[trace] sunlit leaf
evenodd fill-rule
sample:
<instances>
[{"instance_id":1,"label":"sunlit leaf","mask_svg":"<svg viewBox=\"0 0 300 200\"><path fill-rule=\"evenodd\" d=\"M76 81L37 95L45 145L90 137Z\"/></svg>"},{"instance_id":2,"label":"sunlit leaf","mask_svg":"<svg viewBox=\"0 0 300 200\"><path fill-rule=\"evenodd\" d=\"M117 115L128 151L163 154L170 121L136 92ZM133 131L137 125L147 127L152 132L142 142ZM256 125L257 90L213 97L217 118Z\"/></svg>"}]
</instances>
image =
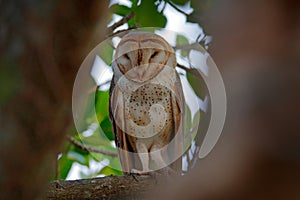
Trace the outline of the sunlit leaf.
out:
<instances>
[{"instance_id":1,"label":"sunlit leaf","mask_svg":"<svg viewBox=\"0 0 300 200\"><path fill-rule=\"evenodd\" d=\"M176 38L176 46L188 45L189 44L189 40L184 36L180 34L178 34ZM181 48L180 53L181 51L181 56L186 57L188 55L189 51L185 50L182 50Z\"/></svg>"},{"instance_id":2,"label":"sunlit leaf","mask_svg":"<svg viewBox=\"0 0 300 200\"><path fill-rule=\"evenodd\" d=\"M109 165L115 169L120 170L122 170L121 167L120 159L117 157L113 157L115 158L111 157L107 159L109 159Z\"/></svg>"},{"instance_id":3,"label":"sunlit leaf","mask_svg":"<svg viewBox=\"0 0 300 200\"><path fill-rule=\"evenodd\" d=\"M107 158L109 156L103 155L105 154L95 153L91 153L91 155L92 159L96 161L96 162L100 162Z\"/></svg>"},{"instance_id":4,"label":"sunlit leaf","mask_svg":"<svg viewBox=\"0 0 300 200\"><path fill-rule=\"evenodd\" d=\"M97 116L97 118L100 124L108 115L108 111L109 91L103 91L97 90L95 96L95 108Z\"/></svg>"},{"instance_id":5,"label":"sunlit leaf","mask_svg":"<svg viewBox=\"0 0 300 200\"><path fill-rule=\"evenodd\" d=\"M87 157L86 157L83 155L75 151L71 150L67 152L67 155L68 159L75 161L83 165L84 165L88 166L89 164Z\"/></svg>"},{"instance_id":6,"label":"sunlit leaf","mask_svg":"<svg viewBox=\"0 0 300 200\"><path fill-rule=\"evenodd\" d=\"M189 43L188 39L184 36L180 34L177 34L176 40L176 44L177 46L181 45L185 45L189 44Z\"/></svg>"},{"instance_id":7,"label":"sunlit leaf","mask_svg":"<svg viewBox=\"0 0 300 200\"><path fill-rule=\"evenodd\" d=\"M86 179L90 178L90 176L82 171L79 172L80 176L81 179Z\"/></svg>"},{"instance_id":8,"label":"sunlit leaf","mask_svg":"<svg viewBox=\"0 0 300 200\"><path fill-rule=\"evenodd\" d=\"M132 19L128 21L128 26L130 27L134 27L136 24L136 18L132 18Z\"/></svg>"},{"instance_id":9,"label":"sunlit leaf","mask_svg":"<svg viewBox=\"0 0 300 200\"><path fill-rule=\"evenodd\" d=\"M136 8L135 13L136 11L136 18L137 24L141 27L165 27L166 23L167 23L167 19L163 14L158 12L157 4L156 6L155 4L156 0L146 0L142 1L140 5Z\"/></svg>"},{"instance_id":10,"label":"sunlit leaf","mask_svg":"<svg viewBox=\"0 0 300 200\"><path fill-rule=\"evenodd\" d=\"M184 147L186 147L190 145L191 139L190 135L191 123L192 123L191 120L191 112L188 106L186 106L185 115L185 123L184 138Z\"/></svg>"},{"instance_id":11,"label":"sunlit leaf","mask_svg":"<svg viewBox=\"0 0 300 200\"><path fill-rule=\"evenodd\" d=\"M82 138L82 142L86 145L98 148L103 148L103 147L107 148L111 147L111 143L110 140L107 139L105 135L102 131L97 130L94 134L88 137L84 137Z\"/></svg>"},{"instance_id":12,"label":"sunlit leaf","mask_svg":"<svg viewBox=\"0 0 300 200\"><path fill-rule=\"evenodd\" d=\"M73 163L74 163L74 160L69 159L66 154L62 154L62 155L58 161L59 166L58 171L58 179L66 179L68 175Z\"/></svg>"},{"instance_id":13,"label":"sunlit leaf","mask_svg":"<svg viewBox=\"0 0 300 200\"><path fill-rule=\"evenodd\" d=\"M130 0L132 3L132 7L131 5L132 10L135 10L137 7L139 0Z\"/></svg>"},{"instance_id":14,"label":"sunlit leaf","mask_svg":"<svg viewBox=\"0 0 300 200\"><path fill-rule=\"evenodd\" d=\"M111 65L112 61L113 53L114 49L112 44L108 42L104 42L106 43L102 43L102 44L99 48L99 55L102 60L109 66Z\"/></svg>"},{"instance_id":15,"label":"sunlit leaf","mask_svg":"<svg viewBox=\"0 0 300 200\"><path fill-rule=\"evenodd\" d=\"M199 125L199 121L201 116L200 115L201 113L200 108L195 114L193 119L192 126L193 128Z\"/></svg>"},{"instance_id":16,"label":"sunlit leaf","mask_svg":"<svg viewBox=\"0 0 300 200\"><path fill-rule=\"evenodd\" d=\"M131 12L131 8L128 7L124 5L117 4L113 4L110 8L110 12L112 12L121 16L125 16Z\"/></svg>"},{"instance_id":17,"label":"sunlit leaf","mask_svg":"<svg viewBox=\"0 0 300 200\"><path fill-rule=\"evenodd\" d=\"M102 174L107 176L108 175L117 175L121 176L122 174L122 172L113 168L109 167L110 166L105 166L105 167L101 169L98 173L99 175Z\"/></svg>"},{"instance_id":18,"label":"sunlit leaf","mask_svg":"<svg viewBox=\"0 0 300 200\"><path fill-rule=\"evenodd\" d=\"M110 121L109 117L106 117L100 124L100 126L102 129L107 138L112 141L113 139L114 141L114 136L112 130L112 125Z\"/></svg>"}]
</instances>

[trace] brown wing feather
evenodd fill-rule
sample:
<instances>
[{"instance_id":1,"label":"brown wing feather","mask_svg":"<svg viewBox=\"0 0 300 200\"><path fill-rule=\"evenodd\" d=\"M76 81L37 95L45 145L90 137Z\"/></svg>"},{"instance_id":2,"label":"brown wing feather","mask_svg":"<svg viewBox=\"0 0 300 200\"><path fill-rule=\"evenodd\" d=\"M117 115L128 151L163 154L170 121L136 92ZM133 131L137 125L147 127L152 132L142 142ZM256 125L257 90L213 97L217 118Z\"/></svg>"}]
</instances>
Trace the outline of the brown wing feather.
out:
<instances>
[{"instance_id":1,"label":"brown wing feather","mask_svg":"<svg viewBox=\"0 0 300 200\"><path fill-rule=\"evenodd\" d=\"M126 130L125 124L117 124L116 121L117 120L120 122L124 122L124 112L125 110L121 92L119 88L113 83L115 81L112 81L110 89L110 93L109 108L110 119L112 123L115 140L116 147L118 148L118 153L120 160L122 168L123 173L125 174L129 174L132 168L133 169L139 169L141 168L141 164L137 156L137 155L133 153L136 152L135 138L125 133L123 130ZM115 119L116 116L119 119ZM122 128L118 126L123 126Z\"/></svg>"},{"instance_id":2,"label":"brown wing feather","mask_svg":"<svg viewBox=\"0 0 300 200\"><path fill-rule=\"evenodd\" d=\"M129 173L131 169L130 166L132 166L133 160L134 159L130 157L129 151L133 151L133 148L131 144L128 140L126 135L118 125L117 126L116 119L115 120L114 116L121 118L124 117L124 109L121 107L123 102L119 102L121 96L120 91L117 86L116 88L113 80L111 83L110 90L109 111L110 119L112 123L115 140L116 147L118 148L118 153L120 160L122 168L123 173Z\"/></svg>"},{"instance_id":3,"label":"brown wing feather","mask_svg":"<svg viewBox=\"0 0 300 200\"><path fill-rule=\"evenodd\" d=\"M183 92L179 75L176 72L176 80L174 86L174 93L172 93L172 104L174 124L174 130L172 133L173 135L169 138L174 138L175 136L174 142L173 144L168 146L168 149L169 155L174 157L174 154L178 154L182 155L183 149L183 140L184 128L185 104L185 100L183 94ZM175 171L181 174L182 172L182 158L181 156L169 166ZM175 137L176 135L174 134L180 134Z\"/></svg>"}]
</instances>

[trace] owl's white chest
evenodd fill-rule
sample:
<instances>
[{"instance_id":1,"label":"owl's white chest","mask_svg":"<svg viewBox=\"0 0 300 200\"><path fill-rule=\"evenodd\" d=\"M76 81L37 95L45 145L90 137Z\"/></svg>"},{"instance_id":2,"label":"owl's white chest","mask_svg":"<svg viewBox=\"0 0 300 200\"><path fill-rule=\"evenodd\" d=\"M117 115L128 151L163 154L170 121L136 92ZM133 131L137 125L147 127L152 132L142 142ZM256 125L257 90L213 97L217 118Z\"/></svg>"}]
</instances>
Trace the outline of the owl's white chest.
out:
<instances>
[{"instance_id":1,"label":"owl's white chest","mask_svg":"<svg viewBox=\"0 0 300 200\"><path fill-rule=\"evenodd\" d=\"M166 132L172 126L172 109L171 100L176 76L174 68L166 67L154 78L144 83L137 83L129 80L124 76L119 80L118 85L123 96L124 110L124 124L127 134L139 139L147 139L147 143L152 143L152 140L161 140L168 135Z\"/></svg>"}]
</instances>

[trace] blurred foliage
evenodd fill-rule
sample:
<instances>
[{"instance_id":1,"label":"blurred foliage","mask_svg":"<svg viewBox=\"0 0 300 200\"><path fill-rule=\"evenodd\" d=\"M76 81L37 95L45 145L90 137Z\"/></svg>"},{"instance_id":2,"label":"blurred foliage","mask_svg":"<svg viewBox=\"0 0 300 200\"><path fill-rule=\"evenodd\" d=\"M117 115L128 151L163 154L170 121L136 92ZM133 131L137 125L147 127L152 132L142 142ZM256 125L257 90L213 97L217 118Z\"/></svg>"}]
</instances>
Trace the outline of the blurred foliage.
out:
<instances>
[{"instance_id":1,"label":"blurred foliage","mask_svg":"<svg viewBox=\"0 0 300 200\"><path fill-rule=\"evenodd\" d=\"M0 63L0 92L1 90L0 97L0 108L7 102L22 89L22 77L17 65L11 60L7 58L0 58L1 62ZM11 67L6 67L6 66L10 66Z\"/></svg>"},{"instance_id":2,"label":"blurred foliage","mask_svg":"<svg viewBox=\"0 0 300 200\"><path fill-rule=\"evenodd\" d=\"M110 42L110 44L106 43L104 43L99 50L99 55L106 64L109 65L111 64L113 54L114 50L113 46Z\"/></svg>"},{"instance_id":3,"label":"blurred foliage","mask_svg":"<svg viewBox=\"0 0 300 200\"><path fill-rule=\"evenodd\" d=\"M113 174L121 176L122 174L122 172L113 168L109 167L110 166L106 166L100 170L99 174L102 175L109 175Z\"/></svg>"},{"instance_id":4,"label":"blurred foliage","mask_svg":"<svg viewBox=\"0 0 300 200\"><path fill-rule=\"evenodd\" d=\"M139 6L138 5L134 11L136 15L135 14L136 22L139 27L165 27L167 20L165 16L162 13L158 12L158 6L155 4L156 0L149 0L145 1L142 1L142 2ZM144 14L146 13L149 13L149 15Z\"/></svg>"},{"instance_id":5,"label":"blurred foliage","mask_svg":"<svg viewBox=\"0 0 300 200\"><path fill-rule=\"evenodd\" d=\"M127 1L132 3L130 7L120 3L116 3L110 6L109 10L111 15L109 18L113 19L112 15L117 15L124 18L130 15L134 16L125 22L129 28L134 27L159 27L164 28L167 23L167 19L163 11L168 3L173 8L180 14L184 14L187 18L187 22L197 22L201 13L208 7L210 1L182 0L133 0ZM108 110L109 90L97 90L95 94L95 104L87 108L85 117L88 130L84 130L75 137L78 141L82 141L86 145L93 147L104 149L116 152L113 142L114 138ZM69 144L59 158L59 179L67 179L72 166L75 162L81 165L89 168L91 160L99 162L106 160L110 164L98 169L96 172L91 169L89 174L80 170L80 178L91 178L99 175L104 176L113 174L118 175L122 175L119 159L97 153L88 152L80 149L71 144ZM187 148L197 133L198 122L203 111L199 110L193 116L189 107L187 105L186 112L185 148ZM199 98L204 99L207 93L204 89L205 83L190 72L186 72L185 76ZM113 42L103 44L100 48L98 53L100 58L110 67L114 51ZM176 46L182 46L190 44L189 40L183 34L178 34L176 38ZM181 58L188 60L189 56L190 50L177 49ZM181 8L189 4L194 11L190 14L185 13ZM96 112L96 117L93 111L94 108ZM202 51L200 48L196 50ZM196 71L196 69L191 69Z\"/></svg>"},{"instance_id":6,"label":"blurred foliage","mask_svg":"<svg viewBox=\"0 0 300 200\"><path fill-rule=\"evenodd\" d=\"M184 5L188 2L190 1L188 0L172 0L172 2L174 2L176 4L180 5Z\"/></svg>"},{"instance_id":7,"label":"blurred foliage","mask_svg":"<svg viewBox=\"0 0 300 200\"><path fill-rule=\"evenodd\" d=\"M186 74L187 79L189 82L191 86L196 94L196 95L202 99L204 99L207 94L206 84L205 83L203 79L200 79L193 74L189 73ZM192 69L197 73L199 72L196 69Z\"/></svg>"},{"instance_id":8,"label":"blurred foliage","mask_svg":"<svg viewBox=\"0 0 300 200\"><path fill-rule=\"evenodd\" d=\"M188 39L184 36L180 34L178 34L176 38L176 46L186 45L190 44L189 43ZM187 57L187 55L188 55L190 51L180 50L180 55L183 57Z\"/></svg>"}]
</instances>

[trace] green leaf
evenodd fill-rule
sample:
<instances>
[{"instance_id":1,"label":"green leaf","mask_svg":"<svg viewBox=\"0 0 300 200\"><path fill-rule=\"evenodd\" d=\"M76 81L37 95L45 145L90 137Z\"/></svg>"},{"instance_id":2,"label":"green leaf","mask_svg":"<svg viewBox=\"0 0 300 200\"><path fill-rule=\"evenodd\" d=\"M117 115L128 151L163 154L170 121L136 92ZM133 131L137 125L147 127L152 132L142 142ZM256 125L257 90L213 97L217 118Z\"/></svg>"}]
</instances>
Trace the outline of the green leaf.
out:
<instances>
[{"instance_id":1,"label":"green leaf","mask_svg":"<svg viewBox=\"0 0 300 200\"><path fill-rule=\"evenodd\" d=\"M132 9L135 9L137 6L139 0L130 0L132 3Z\"/></svg>"},{"instance_id":2,"label":"green leaf","mask_svg":"<svg viewBox=\"0 0 300 200\"><path fill-rule=\"evenodd\" d=\"M184 5L190 0L172 0L172 2L178 5Z\"/></svg>"},{"instance_id":3,"label":"green leaf","mask_svg":"<svg viewBox=\"0 0 300 200\"><path fill-rule=\"evenodd\" d=\"M190 145L191 141L190 133L191 125L192 121L191 123L191 112L188 106L186 106L185 117L186 117L185 120L185 130L184 143L184 147L185 149Z\"/></svg>"},{"instance_id":4,"label":"green leaf","mask_svg":"<svg viewBox=\"0 0 300 200\"><path fill-rule=\"evenodd\" d=\"M90 176L82 171L79 172L80 176L81 179L85 179L92 178Z\"/></svg>"},{"instance_id":5,"label":"green leaf","mask_svg":"<svg viewBox=\"0 0 300 200\"><path fill-rule=\"evenodd\" d=\"M185 118L186 116L185 121L185 133L188 134L190 130L192 122L191 121L191 112L189 107L187 106L186 105Z\"/></svg>"},{"instance_id":6,"label":"green leaf","mask_svg":"<svg viewBox=\"0 0 300 200\"><path fill-rule=\"evenodd\" d=\"M204 139L206 135L209 124L210 119L210 115L209 114L204 112L201 110L200 109L200 113L199 115L201 116L201 120L202 120L199 125L196 137L195 138L195 142L197 146L201 146Z\"/></svg>"},{"instance_id":7,"label":"green leaf","mask_svg":"<svg viewBox=\"0 0 300 200\"><path fill-rule=\"evenodd\" d=\"M58 161L58 167L59 165L58 174L58 178L61 179L66 179L72 166L74 162L74 161L68 158L66 154L62 154L61 158Z\"/></svg>"},{"instance_id":8,"label":"green leaf","mask_svg":"<svg viewBox=\"0 0 300 200\"><path fill-rule=\"evenodd\" d=\"M105 167L101 169L98 173L99 175L102 174L107 176L110 175L116 175L121 176L122 174L122 172L113 168L109 167L110 166L105 166Z\"/></svg>"},{"instance_id":9,"label":"green leaf","mask_svg":"<svg viewBox=\"0 0 300 200\"><path fill-rule=\"evenodd\" d=\"M114 4L110 7L110 12L114 13L121 16L125 16L131 12L131 8L128 7L124 5Z\"/></svg>"},{"instance_id":10,"label":"green leaf","mask_svg":"<svg viewBox=\"0 0 300 200\"><path fill-rule=\"evenodd\" d=\"M178 46L182 45L186 45L189 44L189 40L184 36L180 34L177 34L176 41L176 45Z\"/></svg>"},{"instance_id":11,"label":"green leaf","mask_svg":"<svg viewBox=\"0 0 300 200\"><path fill-rule=\"evenodd\" d=\"M191 139L194 139L197 134L197 133L199 130L199 126L200 120L199 122L200 118L200 111L201 113L200 108L195 114L192 124L191 128L192 128L190 135L191 134L190 138L191 136ZM196 130L197 125L198 127Z\"/></svg>"},{"instance_id":12,"label":"green leaf","mask_svg":"<svg viewBox=\"0 0 300 200\"><path fill-rule=\"evenodd\" d=\"M106 91L97 90L95 96L95 107L97 118L100 124L109 114L108 108L109 104L109 92L108 90Z\"/></svg>"},{"instance_id":13,"label":"green leaf","mask_svg":"<svg viewBox=\"0 0 300 200\"><path fill-rule=\"evenodd\" d=\"M117 157L112 158L114 157L112 157L107 158L109 159L109 166L110 166L115 169L119 171L122 171L121 162L120 164L120 159Z\"/></svg>"},{"instance_id":14,"label":"green leaf","mask_svg":"<svg viewBox=\"0 0 300 200\"><path fill-rule=\"evenodd\" d=\"M113 55L114 49L112 44L111 41L110 42L106 42L102 43L100 47L99 48L99 55L102 60L108 65L110 66L112 62Z\"/></svg>"},{"instance_id":15,"label":"green leaf","mask_svg":"<svg viewBox=\"0 0 300 200\"><path fill-rule=\"evenodd\" d=\"M206 87L205 83L203 79L198 77L193 74L189 72L187 72L187 76L186 74L187 79L194 91L196 95L202 99L204 99L207 93ZM201 75L197 69L190 69L193 71L197 73L199 73L199 77Z\"/></svg>"},{"instance_id":16,"label":"green leaf","mask_svg":"<svg viewBox=\"0 0 300 200\"><path fill-rule=\"evenodd\" d=\"M184 36L180 34L178 34L176 38L176 46L187 45L189 44L189 40ZM180 53L182 57L187 57L188 54L190 50L182 50L181 48Z\"/></svg>"},{"instance_id":17,"label":"green leaf","mask_svg":"<svg viewBox=\"0 0 300 200\"><path fill-rule=\"evenodd\" d=\"M109 117L106 117L100 124L100 126L102 129L105 135L109 140L113 141L114 139L114 135L112 129L112 125L110 121Z\"/></svg>"},{"instance_id":18,"label":"green leaf","mask_svg":"<svg viewBox=\"0 0 300 200\"><path fill-rule=\"evenodd\" d=\"M67 155L68 159L75 161L83 165L89 166L89 161L86 156L83 155L78 152L71 150L69 151L68 151Z\"/></svg>"},{"instance_id":19,"label":"green leaf","mask_svg":"<svg viewBox=\"0 0 300 200\"><path fill-rule=\"evenodd\" d=\"M133 18L132 19L128 21L128 26L130 27L134 27L136 24L136 20L137 19Z\"/></svg>"},{"instance_id":20,"label":"green leaf","mask_svg":"<svg viewBox=\"0 0 300 200\"><path fill-rule=\"evenodd\" d=\"M193 128L199 125L200 121L201 111L200 109L195 113L194 118L192 124L192 128Z\"/></svg>"},{"instance_id":21,"label":"green leaf","mask_svg":"<svg viewBox=\"0 0 300 200\"><path fill-rule=\"evenodd\" d=\"M95 131L94 134L88 137L82 137L82 142L86 145L91 146L97 148L110 148L114 149L111 146L111 141L107 139L103 131L98 129L98 130Z\"/></svg>"},{"instance_id":22,"label":"green leaf","mask_svg":"<svg viewBox=\"0 0 300 200\"><path fill-rule=\"evenodd\" d=\"M166 23L167 23L167 19L163 14L158 12L157 4L156 6L155 4L156 0L143 0L140 5L136 8L135 13L136 11L136 18L137 24L141 27L165 27Z\"/></svg>"}]
</instances>

